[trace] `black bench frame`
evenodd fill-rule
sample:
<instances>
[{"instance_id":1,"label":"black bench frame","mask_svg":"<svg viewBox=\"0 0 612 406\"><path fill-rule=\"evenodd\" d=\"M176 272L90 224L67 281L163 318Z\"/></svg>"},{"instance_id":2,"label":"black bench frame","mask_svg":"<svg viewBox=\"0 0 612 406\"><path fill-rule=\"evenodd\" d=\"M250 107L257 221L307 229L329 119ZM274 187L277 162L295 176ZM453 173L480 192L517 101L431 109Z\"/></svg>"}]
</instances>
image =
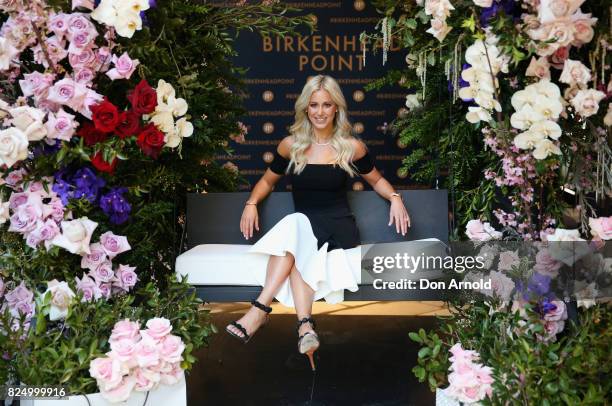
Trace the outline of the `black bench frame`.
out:
<instances>
[{"instance_id":1,"label":"black bench frame","mask_svg":"<svg viewBox=\"0 0 612 406\"><path fill-rule=\"evenodd\" d=\"M188 194L187 198L186 241L185 248L189 249L201 244L253 244L280 220L286 215L294 212L292 196L290 192L275 192L259 205L260 231L247 243L239 229L239 221L246 201L249 196L249 192L230 193ZM349 203L357 221L362 244L369 244L415 240L427 238L437 238L444 242L448 242L448 199L447 190L409 190L400 192L411 217L412 227L406 236L397 233L394 226L387 226L389 217L389 203L372 191L348 192ZM224 302L247 301L257 297L262 288L257 286L210 285L194 285L198 296L208 302ZM391 300L429 300L427 294L416 291L406 291L376 290L370 285L361 285L357 292L345 291L345 301Z\"/></svg>"}]
</instances>

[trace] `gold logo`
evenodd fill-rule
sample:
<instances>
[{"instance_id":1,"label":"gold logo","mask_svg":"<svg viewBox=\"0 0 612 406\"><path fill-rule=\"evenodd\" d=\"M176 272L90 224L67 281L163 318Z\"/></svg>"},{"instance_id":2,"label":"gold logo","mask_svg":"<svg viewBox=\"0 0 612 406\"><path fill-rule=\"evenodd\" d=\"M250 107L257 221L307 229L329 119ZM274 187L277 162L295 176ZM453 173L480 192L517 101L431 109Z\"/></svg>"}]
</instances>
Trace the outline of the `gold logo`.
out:
<instances>
[{"instance_id":1,"label":"gold logo","mask_svg":"<svg viewBox=\"0 0 612 406\"><path fill-rule=\"evenodd\" d=\"M353 97L354 101L359 102L363 101L365 97L365 96L364 92L360 90L356 90L353 94Z\"/></svg>"},{"instance_id":2,"label":"gold logo","mask_svg":"<svg viewBox=\"0 0 612 406\"><path fill-rule=\"evenodd\" d=\"M360 0L356 0L355 2L354 0L354 6L355 10L359 11L363 11L364 10L366 6L365 1Z\"/></svg>"},{"instance_id":3,"label":"gold logo","mask_svg":"<svg viewBox=\"0 0 612 406\"><path fill-rule=\"evenodd\" d=\"M267 123L264 123L262 128L265 134L270 134L274 132L274 127L273 123L269 122L265 122Z\"/></svg>"},{"instance_id":4,"label":"gold logo","mask_svg":"<svg viewBox=\"0 0 612 406\"><path fill-rule=\"evenodd\" d=\"M316 15L312 14L310 15L309 16L309 17L314 25L316 26L318 22L318 19Z\"/></svg>"},{"instance_id":5,"label":"gold logo","mask_svg":"<svg viewBox=\"0 0 612 406\"><path fill-rule=\"evenodd\" d=\"M355 134L362 134L364 131L364 125L360 122L355 122L353 126L353 130Z\"/></svg>"},{"instance_id":6,"label":"gold logo","mask_svg":"<svg viewBox=\"0 0 612 406\"><path fill-rule=\"evenodd\" d=\"M397 146L402 149L406 148L407 147L407 143L406 145L401 139L398 139L397 142Z\"/></svg>"},{"instance_id":7,"label":"gold logo","mask_svg":"<svg viewBox=\"0 0 612 406\"><path fill-rule=\"evenodd\" d=\"M358 181L357 180L354 184L353 182L352 189L355 191L362 191L364 190L364 186L362 182Z\"/></svg>"},{"instance_id":8,"label":"gold logo","mask_svg":"<svg viewBox=\"0 0 612 406\"><path fill-rule=\"evenodd\" d=\"M400 118L404 118L409 112L409 110L407 108L403 107L398 110L397 115Z\"/></svg>"},{"instance_id":9,"label":"gold logo","mask_svg":"<svg viewBox=\"0 0 612 406\"><path fill-rule=\"evenodd\" d=\"M265 162L269 164L270 163L273 161L274 157L273 153L269 151L268 151L264 153L262 157L264 161Z\"/></svg>"},{"instance_id":10,"label":"gold logo","mask_svg":"<svg viewBox=\"0 0 612 406\"><path fill-rule=\"evenodd\" d=\"M262 97L265 102L269 102L273 101L274 97L274 93L272 91L268 90L267 90L263 92Z\"/></svg>"},{"instance_id":11,"label":"gold logo","mask_svg":"<svg viewBox=\"0 0 612 406\"><path fill-rule=\"evenodd\" d=\"M399 168L396 173L398 178L403 179L407 177L408 175L408 171L407 169L402 167L403 168Z\"/></svg>"}]
</instances>

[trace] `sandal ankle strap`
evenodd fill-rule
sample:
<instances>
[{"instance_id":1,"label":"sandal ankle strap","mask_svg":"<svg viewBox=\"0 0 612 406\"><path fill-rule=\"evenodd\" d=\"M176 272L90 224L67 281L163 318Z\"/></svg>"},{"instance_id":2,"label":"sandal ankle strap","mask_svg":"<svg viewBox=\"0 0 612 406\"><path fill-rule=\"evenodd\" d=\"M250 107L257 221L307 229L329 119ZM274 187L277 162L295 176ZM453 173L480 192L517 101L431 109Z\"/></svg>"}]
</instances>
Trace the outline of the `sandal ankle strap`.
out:
<instances>
[{"instance_id":1,"label":"sandal ankle strap","mask_svg":"<svg viewBox=\"0 0 612 406\"><path fill-rule=\"evenodd\" d=\"M298 331L302 324L307 323L311 323L313 329L316 329L316 324L315 320L311 317L305 317L297 322L297 326L296 328Z\"/></svg>"},{"instance_id":2,"label":"sandal ankle strap","mask_svg":"<svg viewBox=\"0 0 612 406\"><path fill-rule=\"evenodd\" d=\"M272 312L272 308L268 306L266 306L256 300L252 300L250 304L258 308L268 314Z\"/></svg>"}]
</instances>

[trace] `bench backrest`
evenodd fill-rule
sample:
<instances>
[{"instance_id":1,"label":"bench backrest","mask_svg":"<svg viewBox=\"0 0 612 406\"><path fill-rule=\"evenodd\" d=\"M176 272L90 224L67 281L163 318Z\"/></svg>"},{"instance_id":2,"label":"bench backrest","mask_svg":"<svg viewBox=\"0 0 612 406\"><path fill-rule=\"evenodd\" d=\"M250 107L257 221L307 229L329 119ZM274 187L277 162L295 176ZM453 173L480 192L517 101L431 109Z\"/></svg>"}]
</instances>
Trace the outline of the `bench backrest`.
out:
<instances>
[{"instance_id":1,"label":"bench backrest","mask_svg":"<svg viewBox=\"0 0 612 406\"><path fill-rule=\"evenodd\" d=\"M293 200L290 192L274 192L259 205L260 231L255 234L253 239L246 241L240 232L239 224L244 205L249 196L250 192L237 192L235 193L212 193L200 194L192 193L187 195L187 249L202 244L253 244L286 215L294 212ZM395 226L388 227L389 217L389 203L373 191L348 192L349 203L357 222L362 244L416 240L426 238L437 238L443 242L448 242L448 203L446 190L400 190L411 218L412 226L408 234L404 237L395 232Z\"/></svg>"}]
</instances>

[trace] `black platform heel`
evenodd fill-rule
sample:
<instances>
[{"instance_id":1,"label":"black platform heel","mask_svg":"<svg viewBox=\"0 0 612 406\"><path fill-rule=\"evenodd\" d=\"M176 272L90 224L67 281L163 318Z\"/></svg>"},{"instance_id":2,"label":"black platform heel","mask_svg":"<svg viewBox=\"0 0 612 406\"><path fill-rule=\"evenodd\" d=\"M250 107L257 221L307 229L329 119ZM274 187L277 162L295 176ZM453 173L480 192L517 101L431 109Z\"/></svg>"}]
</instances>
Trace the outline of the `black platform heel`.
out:
<instances>
[{"instance_id":1,"label":"black platform heel","mask_svg":"<svg viewBox=\"0 0 612 406\"><path fill-rule=\"evenodd\" d=\"M225 330L227 333L236 338L245 344L251 339L251 337L246 330L241 324L236 321L233 321L229 324L235 327L245 335L241 336L237 334L230 330L228 325ZM267 323L269 319L268 315L272 312L272 308L264 305L256 300L252 300L251 305L258 308L266 313L266 317L264 321L259 328L263 327Z\"/></svg>"},{"instance_id":2,"label":"black platform heel","mask_svg":"<svg viewBox=\"0 0 612 406\"><path fill-rule=\"evenodd\" d=\"M313 331L309 331L298 337L298 350L301 354L305 354L309 359L312 371L315 371L314 352L320 347L320 342L317 334ZM311 324L313 329L317 328L314 320L310 317L305 317L297 322L297 329L299 335L299 329L302 324L307 323Z\"/></svg>"}]
</instances>

